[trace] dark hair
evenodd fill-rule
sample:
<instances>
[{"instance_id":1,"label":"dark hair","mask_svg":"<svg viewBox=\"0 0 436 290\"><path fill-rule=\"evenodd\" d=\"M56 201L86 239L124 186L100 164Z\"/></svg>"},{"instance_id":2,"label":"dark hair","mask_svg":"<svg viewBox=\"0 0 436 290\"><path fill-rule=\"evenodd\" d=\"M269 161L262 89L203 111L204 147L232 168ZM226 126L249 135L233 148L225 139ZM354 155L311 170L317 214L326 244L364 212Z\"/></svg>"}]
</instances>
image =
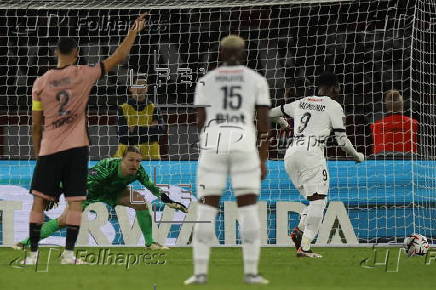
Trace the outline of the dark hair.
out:
<instances>
[{"instance_id":1,"label":"dark hair","mask_svg":"<svg viewBox=\"0 0 436 290\"><path fill-rule=\"evenodd\" d=\"M132 152L142 155L138 147L136 146L130 146L132 145L128 146L126 150L124 152L122 157L124 158L127 154L128 152Z\"/></svg>"},{"instance_id":2,"label":"dark hair","mask_svg":"<svg viewBox=\"0 0 436 290\"><path fill-rule=\"evenodd\" d=\"M77 42L72 38L68 37L63 37L59 39L57 46L58 51L62 54L66 55L70 54L73 50L74 49L78 48Z\"/></svg>"},{"instance_id":3,"label":"dark hair","mask_svg":"<svg viewBox=\"0 0 436 290\"><path fill-rule=\"evenodd\" d=\"M327 88L338 86L337 82L337 78L335 74L334 73L329 71L325 71L319 76L318 81L318 87L329 87Z\"/></svg>"}]
</instances>

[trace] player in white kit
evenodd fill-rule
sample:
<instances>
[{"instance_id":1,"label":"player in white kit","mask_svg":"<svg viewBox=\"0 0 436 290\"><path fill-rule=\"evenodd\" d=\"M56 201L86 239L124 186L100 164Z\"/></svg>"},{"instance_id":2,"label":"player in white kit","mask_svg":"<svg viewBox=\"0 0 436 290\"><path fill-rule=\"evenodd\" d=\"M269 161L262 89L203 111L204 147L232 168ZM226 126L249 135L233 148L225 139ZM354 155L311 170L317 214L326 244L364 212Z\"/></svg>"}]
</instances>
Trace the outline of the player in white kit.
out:
<instances>
[{"instance_id":1,"label":"player in white kit","mask_svg":"<svg viewBox=\"0 0 436 290\"><path fill-rule=\"evenodd\" d=\"M227 185L227 176L231 177L232 188L237 200L238 210L238 218L243 245L244 275L244 282L251 284L265 284L269 282L258 274L258 263L260 255L260 225L257 206L257 198L260 191L261 181L266 175L266 162L268 155L268 143L267 138L270 121L268 115L270 104L269 88L266 79L256 72L241 64L245 59L244 40L237 36L231 35L222 39L220 46L220 55L223 65L208 73L197 82L194 104L198 106L197 111L197 120L198 126L201 130L200 139L200 154L197 175L197 188L198 196L203 202L198 204L197 219L198 223L194 225L193 249L194 275L185 281L185 285L194 284L203 284L207 282L210 246L215 237L215 219L218 211L220 198ZM255 141L260 141L259 151Z\"/></svg>"},{"instance_id":2,"label":"player in white kit","mask_svg":"<svg viewBox=\"0 0 436 290\"><path fill-rule=\"evenodd\" d=\"M363 154L356 151L347 137L344 124L345 116L341 105L333 99L340 93L335 74L331 72L325 72L320 75L318 83L318 95L306 97L288 104L271 109L269 116L283 127L290 126L282 117L294 118L294 136L290 143L284 158L286 170L294 185L305 198L309 201L309 205L301 212L299 225L293 230L291 237L295 244L298 257L306 257L318 258L322 256L312 252L310 248L312 242L318 233L319 228L322 221L326 205L329 186L329 176L324 155L324 148L331 131L333 131L338 145L357 162L361 162L365 159Z\"/></svg>"}]
</instances>

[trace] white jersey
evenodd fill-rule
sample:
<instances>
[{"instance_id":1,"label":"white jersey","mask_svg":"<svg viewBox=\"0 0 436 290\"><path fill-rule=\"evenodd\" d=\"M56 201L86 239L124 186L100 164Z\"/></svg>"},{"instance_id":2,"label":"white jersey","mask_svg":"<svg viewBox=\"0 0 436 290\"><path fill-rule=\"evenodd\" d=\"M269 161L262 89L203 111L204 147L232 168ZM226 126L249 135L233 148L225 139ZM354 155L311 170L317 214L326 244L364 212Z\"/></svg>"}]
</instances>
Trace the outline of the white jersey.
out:
<instances>
[{"instance_id":1,"label":"white jersey","mask_svg":"<svg viewBox=\"0 0 436 290\"><path fill-rule=\"evenodd\" d=\"M294 119L294 136L286 153L286 155L295 150L301 151L303 149L309 151L324 153L324 148L327 137L330 136L331 131L336 132L345 132L345 128L344 124L345 116L341 105L336 101L327 96L310 96L276 108L273 114L279 113L284 116L290 117Z\"/></svg>"},{"instance_id":2,"label":"white jersey","mask_svg":"<svg viewBox=\"0 0 436 290\"><path fill-rule=\"evenodd\" d=\"M222 152L235 151L256 151L256 132L254 122L256 106L269 106L271 105L268 85L266 79L258 73L241 64L236 66L221 66L214 70L208 73L198 81L196 88L194 100L194 105L205 107L206 115L206 120L200 138L200 148L203 150L214 150Z\"/></svg>"}]
</instances>

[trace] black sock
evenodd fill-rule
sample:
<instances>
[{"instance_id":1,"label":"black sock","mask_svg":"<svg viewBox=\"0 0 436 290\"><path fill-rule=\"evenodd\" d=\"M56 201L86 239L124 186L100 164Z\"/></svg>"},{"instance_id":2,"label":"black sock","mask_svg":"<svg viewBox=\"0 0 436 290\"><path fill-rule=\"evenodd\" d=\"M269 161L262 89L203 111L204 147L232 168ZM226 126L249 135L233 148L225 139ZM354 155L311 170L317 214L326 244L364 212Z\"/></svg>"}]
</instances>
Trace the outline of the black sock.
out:
<instances>
[{"instance_id":1,"label":"black sock","mask_svg":"<svg viewBox=\"0 0 436 290\"><path fill-rule=\"evenodd\" d=\"M78 233L80 228L80 226L76 225L67 225L66 228L66 244L65 249L68 250L74 250L75 244L77 240Z\"/></svg>"},{"instance_id":2,"label":"black sock","mask_svg":"<svg viewBox=\"0 0 436 290\"><path fill-rule=\"evenodd\" d=\"M30 241L31 249L32 252L36 252L38 249L38 244L40 239L40 235L42 224L32 223L30 223L29 226L29 237Z\"/></svg>"}]
</instances>

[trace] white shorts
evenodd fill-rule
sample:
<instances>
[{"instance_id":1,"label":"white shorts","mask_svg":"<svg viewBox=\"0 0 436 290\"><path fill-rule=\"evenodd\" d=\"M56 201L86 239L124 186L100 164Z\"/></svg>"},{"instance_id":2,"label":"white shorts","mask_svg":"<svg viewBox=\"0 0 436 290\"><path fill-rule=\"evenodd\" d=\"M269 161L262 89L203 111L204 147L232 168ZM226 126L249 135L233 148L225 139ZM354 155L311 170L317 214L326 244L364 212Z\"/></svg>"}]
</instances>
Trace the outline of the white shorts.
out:
<instances>
[{"instance_id":1,"label":"white shorts","mask_svg":"<svg viewBox=\"0 0 436 290\"><path fill-rule=\"evenodd\" d=\"M327 196L329 187L329 175L326 164L326 161L323 155L316 152L298 150L287 155L284 161L286 170L294 186L299 190L300 194L306 198L316 193Z\"/></svg>"},{"instance_id":2,"label":"white shorts","mask_svg":"<svg viewBox=\"0 0 436 290\"><path fill-rule=\"evenodd\" d=\"M232 188L235 196L250 194L254 194L258 195L260 193L261 181L260 159L257 151L244 152L242 151L235 151L224 154L218 154L210 150L201 152L199 159L197 174L197 183L198 197L214 195L221 196L226 188L227 182L227 177L231 175Z\"/></svg>"}]
</instances>

